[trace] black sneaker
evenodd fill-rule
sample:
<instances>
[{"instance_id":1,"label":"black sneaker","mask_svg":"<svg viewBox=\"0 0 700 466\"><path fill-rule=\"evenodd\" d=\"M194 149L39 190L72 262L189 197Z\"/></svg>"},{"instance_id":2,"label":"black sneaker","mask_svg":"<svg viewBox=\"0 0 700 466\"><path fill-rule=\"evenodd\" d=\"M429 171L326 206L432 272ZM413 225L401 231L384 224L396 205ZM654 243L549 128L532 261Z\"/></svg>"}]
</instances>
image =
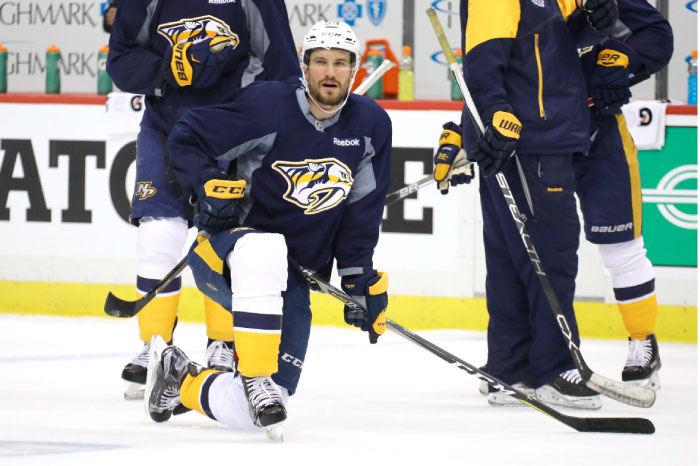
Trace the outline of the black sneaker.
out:
<instances>
[{"instance_id":1,"label":"black sneaker","mask_svg":"<svg viewBox=\"0 0 700 466\"><path fill-rule=\"evenodd\" d=\"M644 340L633 340L629 337L629 354L622 373L622 380L631 384L639 386L646 387L656 390L660 389L660 381L658 373L661 367L661 363L659 353L658 346L655 334L651 334Z\"/></svg>"},{"instance_id":2,"label":"black sneaker","mask_svg":"<svg viewBox=\"0 0 700 466\"><path fill-rule=\"evenodd\" d=\"M601 395L585 386L577 369L572 369L561 373L551 381L535 390L536 395L539 400L547 403L571 408L586 409L598 409L602 407Z\"/></svg>"}]
</instances>

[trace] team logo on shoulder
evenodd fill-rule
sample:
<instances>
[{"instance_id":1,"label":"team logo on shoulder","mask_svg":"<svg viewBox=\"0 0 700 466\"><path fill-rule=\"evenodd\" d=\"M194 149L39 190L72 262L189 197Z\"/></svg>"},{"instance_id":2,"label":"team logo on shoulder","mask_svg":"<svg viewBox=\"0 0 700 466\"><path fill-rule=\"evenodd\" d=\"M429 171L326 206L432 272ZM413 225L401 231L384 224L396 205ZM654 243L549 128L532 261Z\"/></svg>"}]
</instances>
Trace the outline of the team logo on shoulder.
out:
<instances>
[{"instance_id":1,"label":"team logo on shoulder","mask_svg":"<svg viewBox=\"0 0 700 466\"><path fill-rule=\"evenodd\" d=\"M307 160L299 162L278 161L272 164L272 168L282 175L288 183L288 189L284 195L284 199L296 205L305 209L304 214L315 214L333 208L347 197L354 181L348 167L334 158L327 159Z\"/></svg>"},{"instance_id":2,"label":"team logo on shoulder","mask_svg":"<svg viewBox=\"0 0 700 466\"><path fill-rule=\"evenodd\" d=\"M145 200L149 198L154 196L157 192L156 188L152 186L152 182L149 181L145 182L138 182L137 185L136 191L134 195L136 197L140 200Z\"/></svg>"},{"instance_id":3,"label":"team logo on shoulder","mask_svg":"<svg viewBox=\"0 0 700 466\"><path fill-rule=\"evenodd\" d=\"M192 42L196 43L211 37L225 37L231 39L234 48L238 45L239 41L238 35L231 31L230 27L226 23L219 19L212 16L204 16L195 18L187 18L174 22L159 25L157 32L163 36L173 45L183 42Z\"/></svg>"}]
</instances>

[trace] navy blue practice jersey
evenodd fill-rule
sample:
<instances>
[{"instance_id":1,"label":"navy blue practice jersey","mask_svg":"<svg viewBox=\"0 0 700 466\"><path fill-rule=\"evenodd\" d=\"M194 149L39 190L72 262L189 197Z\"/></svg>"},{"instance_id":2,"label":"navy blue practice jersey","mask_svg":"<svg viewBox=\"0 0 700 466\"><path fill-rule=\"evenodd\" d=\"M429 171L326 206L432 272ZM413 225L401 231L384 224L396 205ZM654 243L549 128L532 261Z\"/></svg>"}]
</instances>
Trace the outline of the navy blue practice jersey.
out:
<instances>
[{"instance_id":1,"label":"navy blue practice jersey","mask_svg":"<svg viewBox=\"0 0 700 466\"><path fill-rule=\"evenodd\" d=\"M342 110L331 118L319 122L311 115L304 88L290 84L274 82L260 82L239 90L228 104L190 110L174 126L168 142L174 174L187 194L192 192L200 170L235 160L238 178L248 181L241 225L284 235L291 256L304 266L317 270L324 268L335 257L340 275L354 274L371 267L390 178L391 122L385 111L370 98L351 95Z\"/></svg>"},{"instance_id":2,"label":"navy blue practice jersey","mask_svg":"<svg viewBox=\"0 0 700 466\"><path fill-rule=\"evenodd\" d=\"M167 133L180 114L189 108L223 102L237 89L258 80L298 81L301 73L288 20L286 7L283 0L166 0L122 0L118 8L110 39L107 69L117 87L124 91L146 95L147 102L145 118ZM169 68L168 53L173 45L184 42L196 43L210 37L226 37L234 46L233 57L226 62L221 78L214 86L202 88L168 86L163 75Z\"/></svg>"}]
</instances>

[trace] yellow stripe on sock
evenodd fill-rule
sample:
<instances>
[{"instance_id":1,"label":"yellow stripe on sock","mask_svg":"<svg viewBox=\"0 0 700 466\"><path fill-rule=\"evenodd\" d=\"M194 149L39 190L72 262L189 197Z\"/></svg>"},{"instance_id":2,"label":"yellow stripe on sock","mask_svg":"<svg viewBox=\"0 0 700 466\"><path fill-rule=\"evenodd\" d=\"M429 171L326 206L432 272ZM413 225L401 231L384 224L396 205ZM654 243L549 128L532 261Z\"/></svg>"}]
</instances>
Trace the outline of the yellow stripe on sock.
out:
<instances>
[{"instance_id":1,"label":"yellow stripe on sock","mask_svg":"<svg viewBox=\"0 0 700 466\"><path fill-rule=\"evenodd\" d=\"M241 374L247 377L269 376L277 372L278 368L278 354L281 337L281 333L257 333L234 330L234 338L238 360L238 369Z\"/></svg>"},{"instance_id":2,"label":"yellow stripe on sock","mask_svg":"<svg viewBox=\"0 0 700 466\"><path fill-rule=\"evenodd\" d=\"M207 377L212 374L218 372L213 370L205 370L193 378L189 373L186 377L180 389L180 402L186 407L197 411L206 416L206 414L201 407L200 396L201 388Z\"/></svg>"},{"instance_id":3,"label":"yellow stripe on sock","mask_svg":"<svg viewBox=\"0 0 700 466\"><path fill-rule=\"evenodd\" d=\"M233 341L233 318L232 313L227 310L207 296L203 294L204 300L204 305L207 337L213 340Z\"/></svg>"},{"instance_id":4,"label":"yellow stripe on sock","mask_svg":"<svg viewBox=\"0 0 700 466\"><path fill-rule=\"evenodd\" d=\"M163 297L156 297L149 303L137 314L141 340L149 343L153 335L158 334L167 342L172 340L173 331L180 298L180 293Z\"/></svg>"},{"instance_id":5,"label":"yellow stripe on sock","mask_svg":"<svg viewBox=\"0 0 700 466\"><path fill-rule=\"evenodd\" d=\"M618 307L620 311L624 325L629 334L632 339L644 339L650 334L655 333L658 311L658 306L656 294L635 302L622 303L618 303Z\"/></svg>"}]
</instances>

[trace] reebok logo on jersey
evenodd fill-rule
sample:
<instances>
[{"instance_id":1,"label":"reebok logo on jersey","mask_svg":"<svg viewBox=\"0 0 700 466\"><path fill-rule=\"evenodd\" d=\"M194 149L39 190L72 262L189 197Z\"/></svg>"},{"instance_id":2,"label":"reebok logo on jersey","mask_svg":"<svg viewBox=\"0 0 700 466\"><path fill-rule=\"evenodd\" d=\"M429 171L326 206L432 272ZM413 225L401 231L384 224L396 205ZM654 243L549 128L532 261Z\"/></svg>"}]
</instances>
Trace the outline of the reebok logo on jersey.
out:
<instances>
[{"instance_id":1,"label":"reebok logo on jersey","mask_svg":"<svg viewBox=\"0 0 700 466\"><path fill-rule=\"evenodd\" d=\"M594 225L590 228L592 232L606 233L610 233L621 232L633 229L633 222L628 223L624 224L605 226L606 225L597 226L599 225Z\"/></svg>"},{"instance_id":2,"label":"reebok logo on jersey","mask_svg":"<svg viewBox=\"0 0 700 466\"><path fill-rule=\"evenodd\" d=\"M346 147L351 146L358 147L360 146L360 142L359 138L351 138L339 139L334 137L333 142L334 145L337 145L342 147Z\"/></svg>"},{"instance_id":3,"label":"reebok logo on jersey","mask_svg":"<svg viewBox=\"0 0 700 466\"><path fill-rule=\"evenodd\" d=\"M300 162L276 161L271 167L284 177L288 187L283 196L284 199L304 209L304 213L308 215L325 211L335 207L347 197L354 182L350 170L346 165L334 158L307 160Z\"/></svg>"},{"instance_id":4,"label":"reebok logo on jersey","mask_svg":"<svg viewBox=\"0 0 700 466\"><path fill-rule=\"evenodd\" d=\"M236 0L209 0L209 4L222 4L231 3L235 3Z\"/></svg>"}]
</instances>

